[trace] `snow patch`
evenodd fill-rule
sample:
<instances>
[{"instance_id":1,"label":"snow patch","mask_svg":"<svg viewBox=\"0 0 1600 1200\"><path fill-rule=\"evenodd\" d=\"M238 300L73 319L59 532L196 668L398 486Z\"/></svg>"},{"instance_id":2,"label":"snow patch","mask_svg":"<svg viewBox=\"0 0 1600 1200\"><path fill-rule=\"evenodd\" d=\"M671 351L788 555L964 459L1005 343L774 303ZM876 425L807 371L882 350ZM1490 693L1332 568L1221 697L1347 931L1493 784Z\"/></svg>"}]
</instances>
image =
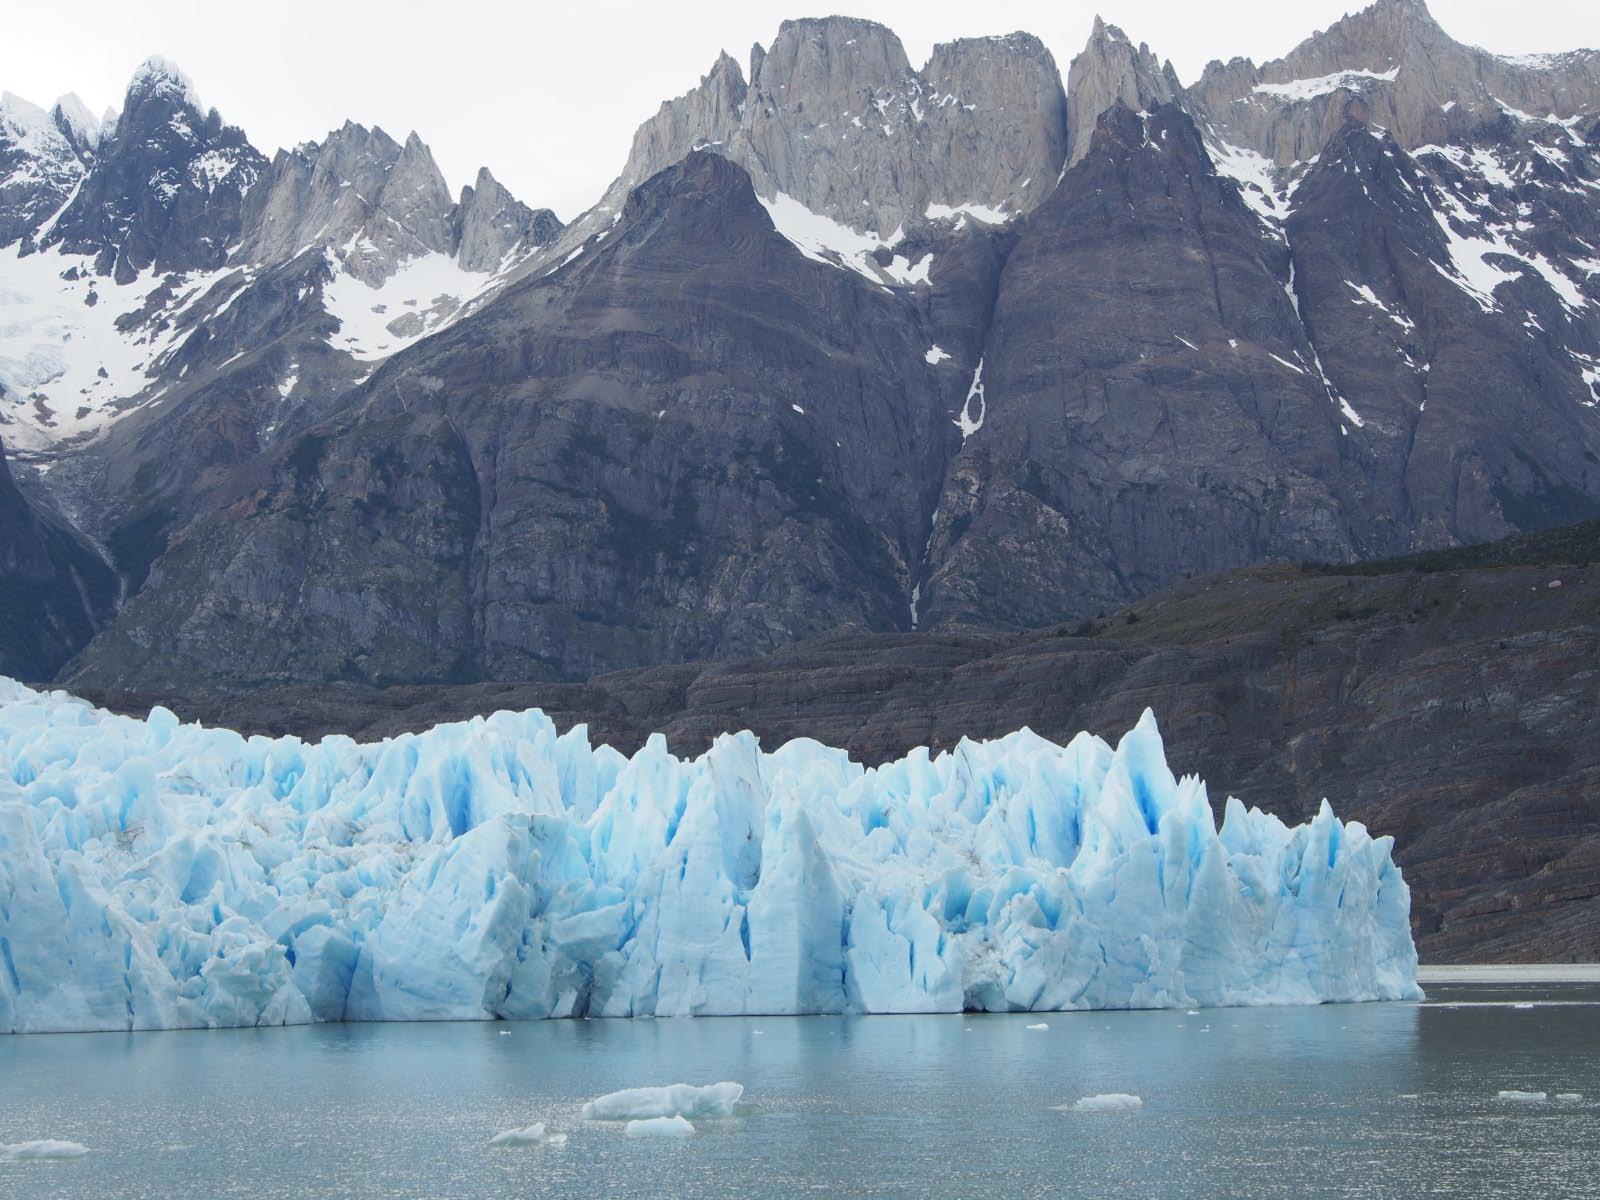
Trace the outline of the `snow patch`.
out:
<instances>
[{"instance_id":1,"label":"snow patch","mask_svg":"<svg viewBox=\"0 0 1600 1200\"><path fill-rule=\"evenodd\" d=\"M987 410L985 389L982 379L984 361L980 359L961 410L954 422L961 430L964 443L967 439L982 428ZM975 398L980 406L975 417L972 412L972 403Z\"/></svg>"},{"instance_id":2,"label":"snow patch","mask_svg":"<svg viewBox=\"0 0 1600 1200\"><path fill-rule=\"evenodd\" d=\"M897 229L886 238L871 232L860 232L809 209L796 199L780 192L771 201L758 197L777 231L806 257L824 264L856 272L875 283L881 283L886 278L903 286L927 282L932 262L931 253L912 265L904 256L895 256L888 267L880 267L873 256L879 251L891 248L902 240L903 230Z\"/></svg>"},{"instance_id":3,"label":"snow patch","mask_svg":"<svg viewBox=\"0 0 1600 1200\"><path fill-rule=\"evenodd\" d=\"M351 274L332 251L324 252L333 277L323 290L324 308L339 321L339 330L330 336L329 344L360 361L376 363L450 324L468 304L495 284L496 276L464 270L451 256L436 252L405 261L389 278L374 288ZM390 327L403 320L400 332Z\"/></svg>"},{"instance_id":4,"label":"snow patch","mask_svg":"<svg viewBox=\"0 0 1600 1200\"><path fill-rule=\"evenodd\" d=\"M1329 94L1341 89L1361 91L1375 82L1395 82L1398 73L1397 67L1381 73L1368 70L1348 70L1315 78L1295 80L1280 84L1260 84L1253 89L1253 93L1290 101L1305 101Z\"/></svg>"},{"instance_id":5,"label":"snow patch","mask_svg":"<svg viewBox=\"0 0 1600 1200\"><path fill-rule=\"evenodd\" d=\"M1277 169L1270 160L1252 150L1235 146L1214 138L1207 141L1207 152L1218 174L1235 182L1246 205L1279 237L1284 237L1280 227L1289 214L1288 194L1279 187Z\"/></svg>"},{"instance_id":6,"label":"snow patch","mask_svg":"<svg viewBox=\"0 0 1600 1200\"><path fill-rule=\"evenodd\" d=\"M47 251L20 257L0 252L0 384L5 390L0 412L6 421L6 443L18 449L39 449L97 431L125 411L123 402L143 391L164 356L188 335L177 318L190 306L202 300L212 285L233 273L227 270L176 278L181 281L151 319L125 332L116 327L120 316L143 309L166 278L151 274L123 287L93 273L93 259Z\"/></svg>"},{"instance_id":7,"label":"snow patch","mask_svg":"<svg viewBox=\"0 0 1600 1200\"><path fill-rule=\"evenodd\" d=\"M973 203L965 203L957 205L930 203L925 210L925 218L940 221L968 217L987 225L1002 225L1010 221L1013 215L1005 213L1002 208Z\"/></svg>"}]
</instances>

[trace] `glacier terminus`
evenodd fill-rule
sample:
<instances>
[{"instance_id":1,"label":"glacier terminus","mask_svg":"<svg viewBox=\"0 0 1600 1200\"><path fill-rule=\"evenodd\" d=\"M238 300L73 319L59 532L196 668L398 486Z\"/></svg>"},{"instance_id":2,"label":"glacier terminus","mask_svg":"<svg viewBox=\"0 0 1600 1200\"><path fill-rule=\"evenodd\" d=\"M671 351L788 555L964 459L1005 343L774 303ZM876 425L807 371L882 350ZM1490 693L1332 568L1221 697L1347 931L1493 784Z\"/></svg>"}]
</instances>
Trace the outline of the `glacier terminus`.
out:
<instances>
[{"instance_id":1,"label":"glacier terminus","mask_svg":"<svg viewBox=\"0 0 1600 1200\"><path fill-rule=\"evenodd\" d=\"M1285 1004L1419 998L1407 887L1391 856L1392 840L1338 820L1328 805L1299 827L1228 798L1220 828L1198 777L1174 778L1150 711L1114 747L1085 732L1061 747L1027 731L869 768L807 739L765 752L751 733L725 735L696 760L676 759L658 734L631 758L535 711L505 712L365 745L336 735L315 744L184 724L162 707L140 721L0 678L0 1032L276 1025L320 1021L1050 1010Z\"/></svg>"}]
</instances>

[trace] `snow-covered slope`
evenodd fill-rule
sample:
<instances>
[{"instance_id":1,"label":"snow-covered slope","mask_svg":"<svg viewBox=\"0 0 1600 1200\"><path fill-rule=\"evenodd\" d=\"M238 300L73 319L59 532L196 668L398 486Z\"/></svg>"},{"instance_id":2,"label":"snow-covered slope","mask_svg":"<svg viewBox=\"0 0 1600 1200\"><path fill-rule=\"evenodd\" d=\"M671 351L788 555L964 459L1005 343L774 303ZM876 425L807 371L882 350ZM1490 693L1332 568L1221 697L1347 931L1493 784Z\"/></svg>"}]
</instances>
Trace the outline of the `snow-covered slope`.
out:
<instances>
[{"instance_id":1,"label":"snow-covered slope","mask_svg":"<svg viewBox=\"0 0 1600 1200\"><path fill-rule=\"evenodd\" d=\"M1027 732L867 770L814 741L763 753L750 733L723 737L699 760L677 760L658 736L630 760L573 730L560 737L542 712L504 713L368 746L332 737L315 746L183 725L161 708L144 721L107 715L73 699L0 680L0 1030L114 1029L326 1020L1056 1009L1416 998L1408 892L1383 839L1323 811L1296 829L1230 799L1220 832L1198 778L1173 779L1150 713L1114 749L1084 733L1062 748Z\"/></svg>"},{"instance_id":2,"label":"snow-covered slope","mask_svg":"<svg viewBox=\"0 0 1600 1200\"><path fill-rule=\"evenodd\" d=\"M101 126L69 95L48 112L6 92L0 104L0 431L15 450L44 455L99 433L129 412L213 382L231 353L206 353L227 309L252 311L263 326L246 341L259 350L298 328L280 357L301 361L324 345L348 358L343 370L328 362L310 390L335 391L369 374L371 363L445 326L561 228L553 214L518 203L486 169L453 200L427 146L413 132L404 143L350 122L318 142L281 152L269 163L214 111L204 109L187 77L165 59L152 58L134 73L120 117ZM313 249L327 255L328 286L297 284L298 295L285 297L285 269ZM250 423L268 431L281 422L283 404L270 404ZM230 275L234 282L220 295L209 289Z\"/></svg>"}]
</instances>

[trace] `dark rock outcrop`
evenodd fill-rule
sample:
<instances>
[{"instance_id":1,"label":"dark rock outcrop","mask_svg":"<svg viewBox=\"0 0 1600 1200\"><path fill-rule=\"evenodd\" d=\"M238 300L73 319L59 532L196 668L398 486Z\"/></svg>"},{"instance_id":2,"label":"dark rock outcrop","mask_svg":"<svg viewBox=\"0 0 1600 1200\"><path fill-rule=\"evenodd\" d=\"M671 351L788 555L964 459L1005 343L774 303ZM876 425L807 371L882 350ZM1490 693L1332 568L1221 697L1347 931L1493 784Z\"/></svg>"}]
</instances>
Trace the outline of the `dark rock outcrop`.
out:
<instances>
[{"instance_id":1,"label":"dark rock outcrop","mask_svg":"<svg viewBox=\"0 0 1600 1200\"><path fill-rule=\"evenodd\" d=\"M76 648L86 642L114 612L118 598L117 576L94 548L84 543L65 520L31 502L18 488L0 442L0 591L0 673L25 680L50 680Z\"/></svg>"},{"instance_id":2,"label":"dark rock outcrop","mask_svg":"<svg viewBox=\"0 0 1600 1200\"><path fill-rule=\"evenodd\" d=\"M139 69L130 85L116 126L104 136L94 168L52 227L44 243L71 253L95 256L97 272L127 283L153 265L158 272L213 269L223 264L241 232L244 196L267 164L239 128L225 125L215 108L203 111L189 82L175 67L161 59L150 59Z\"/></svg>"}]
</instances>

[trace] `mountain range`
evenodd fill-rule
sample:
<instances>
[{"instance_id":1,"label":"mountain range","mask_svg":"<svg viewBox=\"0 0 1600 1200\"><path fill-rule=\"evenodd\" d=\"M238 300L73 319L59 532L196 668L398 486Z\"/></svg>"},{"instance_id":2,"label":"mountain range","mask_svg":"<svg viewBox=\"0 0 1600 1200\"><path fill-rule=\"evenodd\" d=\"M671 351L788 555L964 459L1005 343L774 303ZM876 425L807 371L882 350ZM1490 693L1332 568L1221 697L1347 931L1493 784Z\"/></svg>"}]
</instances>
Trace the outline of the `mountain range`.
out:
<instances>
[{"instance_id":1,"label":"mountain range","mask_svg":"<svg viewBox=\"0 0 1600 1200\"><path fill-rule=\"evenodd\" d=\"M1147 47L1099 21L1065 73L1029 34L952 41L916 69L888 28L847 17L788 21L743 64L723 53L699 85L641 124L621 173L594 207L568 224L511 196L487 170L452 194L423 141L353 124L268 159L161 59L141 66L119 111L96 120L71 96L46 109L6 94L0 108L0 595L0 672L78 686L167 692L340 681L367 686L585 679L607 670L758 655L821 635L1021 630L1095 618L1193 575L1273 561L1353 562L1480 541L1600 515L1600 52L1509 58L1456 43L1417 0L1379 0L1270 63L1214 63L1187 85Z\"/></svg>"}]
</instances>

